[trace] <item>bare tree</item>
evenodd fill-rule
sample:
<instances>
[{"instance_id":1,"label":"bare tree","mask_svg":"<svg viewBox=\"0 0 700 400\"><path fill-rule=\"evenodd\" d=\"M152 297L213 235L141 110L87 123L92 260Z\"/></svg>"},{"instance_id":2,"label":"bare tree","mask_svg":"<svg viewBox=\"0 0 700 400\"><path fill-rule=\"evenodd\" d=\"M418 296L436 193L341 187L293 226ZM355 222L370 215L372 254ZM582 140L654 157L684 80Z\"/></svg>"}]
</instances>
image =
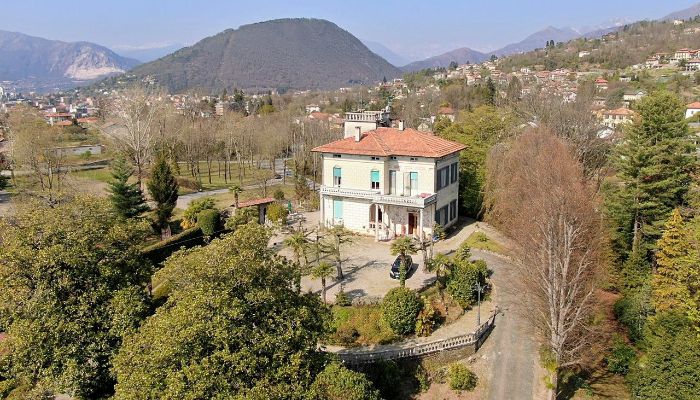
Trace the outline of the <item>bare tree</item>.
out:
<instances>
[{"instance_id":1,"label":"bare tree","mask_svg":"<svg viewBox=\"0 0 700 400\"><path fill-rule=\"evenodd\" d=\"M142 89L132 88L123 92L108 105L106 115L109 122L102 128L103 132L113 140L120 150L124 152L136 168L137 181L141 183L146 171L146 166L152 157L158 134L158 119L162 114L164 107L160 97L156 95L150 95Z\"/></svg>"},{"instance_id":2,"label":"bare tree","mask_svg":"<svg viewBox=\"0 0 700 400\"><path fill-rule=\"evenodd\" d=\"M602 260L603 237L600 218L596 210L595 193L586 179L582 165L577 160L574 149L550 131L540 129L520 135L508 148L501 146L491 154L488 163L488 178L486 200L487 218L512 239L516 247L517 271L519 288L524 297L523 304L532 323L541 333L556 362L551 378L551 400L556 397L559 372L581 362L583 353L592 336L587 325L594 303L595 278Z\"/></svg>"}]
</instances>

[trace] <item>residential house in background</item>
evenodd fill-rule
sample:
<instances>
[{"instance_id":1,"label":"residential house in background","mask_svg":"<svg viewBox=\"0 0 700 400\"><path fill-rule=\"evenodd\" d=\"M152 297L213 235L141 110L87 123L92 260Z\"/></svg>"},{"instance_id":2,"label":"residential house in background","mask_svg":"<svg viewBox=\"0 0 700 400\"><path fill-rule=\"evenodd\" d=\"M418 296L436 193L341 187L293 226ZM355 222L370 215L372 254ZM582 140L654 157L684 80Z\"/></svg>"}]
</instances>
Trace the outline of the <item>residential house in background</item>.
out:
<instances>
[{"instance_id":1,"label":"residential house in background","mask_svg":"<svg viewBox=\"0 0 700 400\"><path fill-rule=\"evenodd\" d=\"M351 131L346 130L345 138L312 149L322 155L323 171L320 192L320 224L327 227L341 225L355 232L374 236L376 240L390 240L398 236L407 235L418 237L432 234L434 222L446 227L456 223L458 210L459 154L466 146L414 129L404 129L401 122L398 128L379 127L363 133L361 126L355 126Z\"/></svg>"},{"instance_id":2,"label":"residential house in background","mask_svg":"<svg viewBox=\"0 0 700 400\"><path fill-rule=\"evenodd\" d=\"M700 102L694 102L687 105L686 108L685 119L690 118L692 117L699 112L700 112Z\"/></svg>"},{"instance_id":3,"label":"residential house in background","mask_svg":"<svg viewBox=\"0 0 700 400\"><path fill-rule=\"evenodd\" d=\"M620 108L612 110L606 110L602 111L602 117L603 125L610 128L616 128L622 124L629 123L636 114L635 112L627 108Z\"/></svg>"}]
</instances>

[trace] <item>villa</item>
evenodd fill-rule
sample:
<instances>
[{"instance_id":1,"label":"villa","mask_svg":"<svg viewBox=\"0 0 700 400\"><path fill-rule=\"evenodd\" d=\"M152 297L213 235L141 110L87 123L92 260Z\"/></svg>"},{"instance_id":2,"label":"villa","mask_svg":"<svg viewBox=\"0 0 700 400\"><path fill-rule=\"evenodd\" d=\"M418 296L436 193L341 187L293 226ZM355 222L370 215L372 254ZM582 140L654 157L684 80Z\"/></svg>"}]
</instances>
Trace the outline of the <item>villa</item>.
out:
<instances>
[{"instance_id":1,"label":"villa","mask_svg":"<svg viewBox=\"0 0 700 400\"><path fill-rule=\"evenodd\" d=\"M416 237L431 235L435 223L447 228L457 221L458 195L459 154L466 146L414 129L404 129L403 122L399 121L399 129L379 126L369 131L363 131L364 127L356 126L352 130L346 129L345 138L315 148L311 151L321 153L323 162L322 185L320 189L320 224L327 227L341 225L355 232L374 236L376 240L390 240L398 236L409 235Z\"/></svg>"}]
</instances>

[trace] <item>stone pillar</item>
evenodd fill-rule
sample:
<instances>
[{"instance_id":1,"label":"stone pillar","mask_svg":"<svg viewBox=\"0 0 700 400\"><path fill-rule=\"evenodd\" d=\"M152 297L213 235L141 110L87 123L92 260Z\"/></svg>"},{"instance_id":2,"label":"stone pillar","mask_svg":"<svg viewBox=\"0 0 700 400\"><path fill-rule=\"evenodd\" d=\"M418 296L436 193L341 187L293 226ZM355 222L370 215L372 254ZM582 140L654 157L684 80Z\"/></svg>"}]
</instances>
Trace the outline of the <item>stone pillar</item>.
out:
<instances>
[{"instance_id":1,"label":"stone pillar","mask_svg":"<svg viewBox=\"0 0 700 400\"><path fill-rule=\"evenodd\" d=\"M423 241L424 235L424 217L423 219L424 210L422 209L420 209L419 214L419 238L422 242Z\"/></svg>"},{"instance_id":2,"label":"stone pillar","mask_svg":"<svg viewBox=\"0 0 700 400\"><path fill-rule=\"evenodd\" d=\"M320 199L320 205L319 226L321 227L325 227L325 201L323 193L319 193Z\"/></svg>"},{"instance_id":3,"label":"stone pillar","mask_svg":"<svg viewBox=\"0 0 700 400\"><path fill-rule=\"evenodd\" d=\"M375 241L379 241L379 204L376 203L374 204L375 208L375 217L374 222L375 220Z\"/></svg>"}]
</instances>

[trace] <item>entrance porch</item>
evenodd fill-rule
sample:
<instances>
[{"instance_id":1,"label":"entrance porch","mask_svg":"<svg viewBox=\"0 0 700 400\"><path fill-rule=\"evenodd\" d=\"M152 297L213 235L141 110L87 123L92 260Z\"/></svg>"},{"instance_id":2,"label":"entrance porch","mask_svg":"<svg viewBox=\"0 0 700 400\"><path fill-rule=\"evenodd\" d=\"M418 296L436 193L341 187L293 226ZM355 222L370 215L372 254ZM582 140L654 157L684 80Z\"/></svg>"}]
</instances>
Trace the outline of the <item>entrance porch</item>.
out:
<instances>
[{"instance_id":1,"label":"entrance porch","mask_svg":"<svg viewBox=\"0 0 700 400\"><path fill-rule=\"evenodd\" d=\"M400 236L411 236L419 239L431 235L432 231L434 210L434 205L430 205L426 209L395 205L378 203L372 203L369 208L369 230L374 236L376 241L389 241Z\"/></svg>"}]
</instances>

